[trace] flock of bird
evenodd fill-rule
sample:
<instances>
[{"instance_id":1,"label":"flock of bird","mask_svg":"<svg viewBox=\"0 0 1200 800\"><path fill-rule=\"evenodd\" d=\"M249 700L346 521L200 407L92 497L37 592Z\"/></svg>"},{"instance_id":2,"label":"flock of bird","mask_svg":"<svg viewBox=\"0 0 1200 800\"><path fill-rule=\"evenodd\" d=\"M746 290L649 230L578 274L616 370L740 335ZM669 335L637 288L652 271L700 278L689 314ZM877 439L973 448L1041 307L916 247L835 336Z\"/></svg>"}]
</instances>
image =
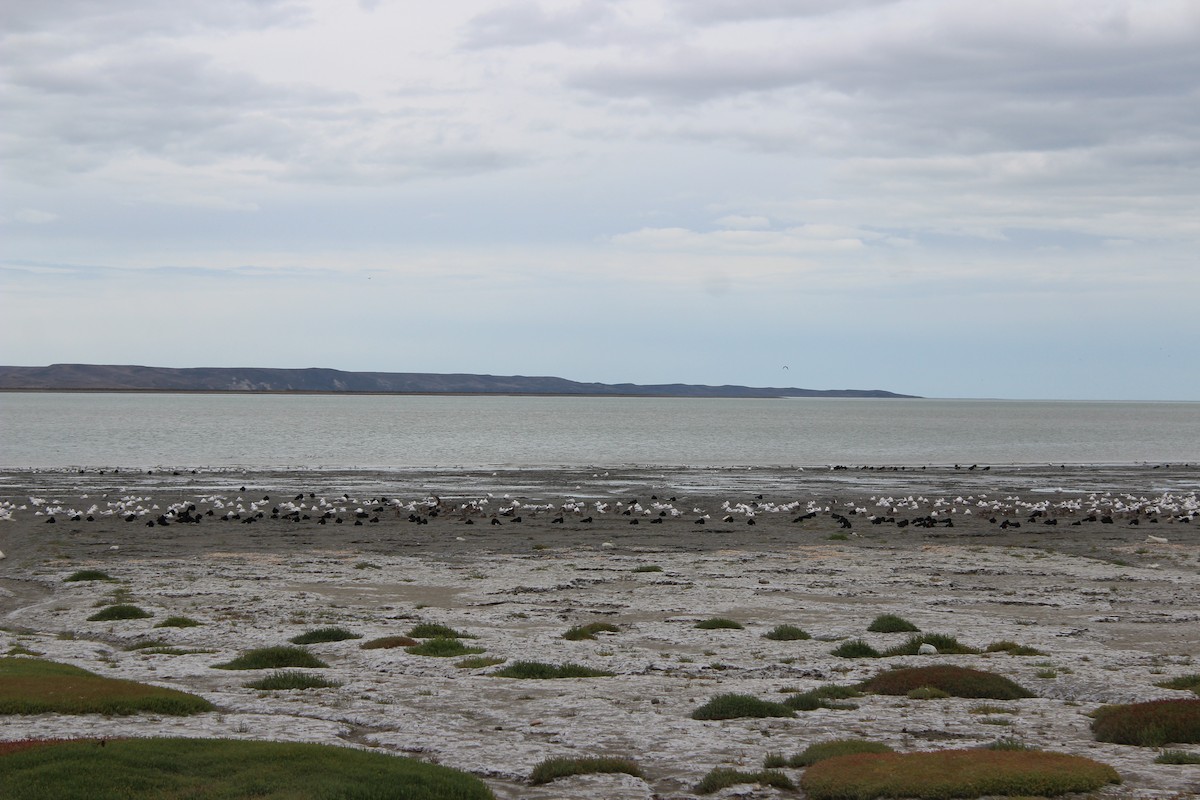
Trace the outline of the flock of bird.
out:
<instances>
[{"instance_id":1,"label":"flock of bird","mask_svg":"<svg viewBox=\"0 0 1200 800\"><path fill-rule=\"evenodd\" d=\"M834 499L774 502L757 495L749 501L726 501L710 509L653 494L646 502L634 498L603 500L567 499L559 503L533 502L505 495L449 501L435 495L409 501L381 496L358 500L347 493L330 498L311 492L275 499L266 494L252 499L244 486L236 494L207 494L161 505L147 494L90 497L85 494L72 503L32 496L24 504L0 499L0 522L15 520L20 513L30 513L49 524L65 521L80 523L115 518L152 527L215 521L251 524L266 519L323 524L373 524L389 518L424 524L437 517L465 524L513 524L550 515L552 524L588 524L603 518L623 520L630 524L654 524L682 520L698 525L715 522L752 525L765 516L783 515L794 524L825 516L845 530L861 524L922 528L954 527L956 520L981 519L1005 529L1033 525L1053 525L1189 523L1200 516L1200 500L1196 492L1139 495L1106 492L1029 500L1010 494L995 497L985 494L946 496L872 496L868 499L843 502Z\"/></svg>"}]
</instances>

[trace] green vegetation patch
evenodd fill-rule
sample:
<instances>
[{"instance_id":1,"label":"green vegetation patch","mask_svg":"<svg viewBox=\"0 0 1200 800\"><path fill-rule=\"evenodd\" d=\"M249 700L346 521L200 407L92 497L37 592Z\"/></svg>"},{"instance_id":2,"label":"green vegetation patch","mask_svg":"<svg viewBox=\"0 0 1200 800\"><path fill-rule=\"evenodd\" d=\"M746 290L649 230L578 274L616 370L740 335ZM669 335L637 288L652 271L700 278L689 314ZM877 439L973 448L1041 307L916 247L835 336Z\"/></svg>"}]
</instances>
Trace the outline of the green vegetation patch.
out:
<instances>
[{"instance_id":1,"label":"green vegetation patch","mask_svg":"<svg viewBox=\"0 0 1200 800\"><path fill-rule=\"evenodd\" d=\"M529 781L535 785L545 784L561 778L577 775L611 773L621 773L641 778L643 774L637 764L628 759L607 757L594 757L590 758L550 758L538 764L530 774Z\"/></svg>"},{"instance_id":2,"label":"green vegetation patch","mask_svg":"<svg viewBox=\"0 0 1200 800\"><path fill-rule=\"evenodd\" d=\"M558 665L539 662L525 661L519 661L499 670L489 674L496 677L520 679L556 679L579 678L612 677L614 673L569 663Z\"/></svg>"},{"instance_id":3,"label":"green vegetation patch","mask_svg":"<svg viewBox=\"0 0 1200 800\"><path fill-rule=\"evenodd\" d=\"M285 671L279 671L258 680L245 684L246 688L271 691L282 690L303 690L319 688L336 688L342 686L339 682L328 680L318 675L290 670Z\"/></svg>"},{"instance_id":4,"label":"green vegetation patch","mask_svg":"<svg viewBox=\"0 0 1200 800\"><path fill-rule=\"evenodd\" d=\"M1200 695L1200 674L1192 674L1181 676L1167 681L1155 684L1157 687L1180 690L1189 690L1196 694Z\"/></svg>"},{"instance_id":5,"label":"green vegetation patch","mask_svg":"<svg viewBox=\"0 0 1200 800\"><path fill-rule=\"evenodd\" d=\"M773 770L763 770L755 772L746 772L728 768L716 768L707 773L704 777L692 790L698 794L711 794L729 787L742 784L757 784L791 791L795 789L795 785L786 774Z\"/></svg>"},{"instance_id":6,"label":"green vegetation patch","mask_svg":"<svg viewBox=\"0 0 1200 800\"><path fill-rule=\"evenodd\" d=\"M658 565L640 565L631 571L635 573L659 573L663 572L663 568Z\"/></svg>"},{"instance_id":7,"label":"green vegetation patch","mask_svg":"<svg viewBox=\"0 0 1200 800\"><path fill-rule=\"evenodd\" d=\"M203 623L189 617L183 616L170 616L155 625L156 628L169 628L167 627L182 628L201 626Z\"/></svg>"},{"instance_id":8,"label":"green vegetation patch","mask_svg":"<svg viewBox=\"0 0 1200 800\"><path fill-rule=\"evenodd\" d=\"M92 569L78 571L65 578L63 582L82 582L99 581L112 582L117 580L102 570Z\"/></svg>"},{"instance_id":9,"label":"green vegetation patch","mask_svg":"<svg viewBox=\"0 0 1200 800\"><path fill-rule=\"evenodd\" d=\"M406 652L414 655L434 657L453 657L480 654L486 652L484 648L466 646L459 640L455 638L431 638L421 643L405 648Z\"/></svg>"},{"instance_id":10,"label":"green vegetation patch","mask_svg":"<svg viewBox=\"0 0 1200 800\"><path fill-rule=\"evenodd\" d=\"M876 658L880 657L880 653L867 643L860 639L844 642L831 652L831 655L843 658Z\"/></svg>"},{"instance_id":11,"label":"green vegetation patch","mask_svg":"<svg viewBox=\"0 0 1200 800\"><path fill-rule=\"evenodd\" d=\"M892 748L884 743L858 739L841 739L814 743L801 752L788 758L772 762L767 766L803 768L827 759L846 755L866 753L884 753L893 752Z\"/></svg>"},{"instance_id":12,"label":"green vegetation patch","mask_svg":"<svg viewBox=\"0 0 1200 800\"><path fill-rule=\"evenodd\" d=\"M362 638L361 635L340 627L327 627L309 631L291 638L290 642L298 645L331 642Z\"/></svg>"},{"instance_id":13,"label":"green vegetation patch","mask_svg":"<svg viewBox=\"0 0 1200 800\"><path fill-rule=\"evenodd\" d=\"M1014 656L1033 656L1044 655L1044 653L1032 647L1021 645L1015 642L1007 640L990 643L985 649L986 653L1005 652Z\"/></svg>"},{"instance_id":14,"label":"green vegetation patch","mask_svg":"<svg viewBox=\"0 0 1200 800\"><path fill-rule=\"evenodd\" d=\"M775 627L763 635L767 639L778 641L789 641L806 640L811 639L811 635L799 627L787 624L780 624Z\"/></svg>"},{"instance_id":15,"label":"green vegetation patch","mask_svg":"<svg viewBox=\"0 0 1200 800\"><path fill-rule=\"evenodd\" d=\"M808 767L799 784L810 800L856 800L880 797L926 798L932 800L947 798L972 798L997 795L1048 796L1091 791L1122 780L1110 766L1082 757L1052 752L988 750L981 749L904 753L855 754L826 759Z\"/></svg>"},{"instance_id":16,"label":"green vegetation patch","mask_svg":"<svg viewBox=\"0 0 1200 800\"><path fill-rule=\"evenodd\" d=\"M717 629L742 629L745 627L740 623L731 619L718 617L714 617L698 622L694 627L698 629L708 630Z\"/></svg>"},{"instance_id":17,"label":"green vegetation patch","mask_svg":"<svg viewBox=\"0 0 1200 800\"><path fill-rule=\"evenodd\" d=\"M762 700L750 695L729 693L716 696L693 712L690 717L697 720L716 720L741 718L795 717L795 712L785 704Z\"/></svg>"},{"instance_id":18,"label":"green vegetation patch","mask_svg":"<svg viewBox=\"0 0 1200 800\"><path fill-rule=\"evenodd\" d=\"M882 654L886 657L892 657L902 655L917 655L921 646L927 644L934 646L940 654L979 654L980 650L960 643L955 637L942 634L920 634L910 637L905 643L890 648Z\"/></svg>"},{"instance_id":19,"label":"green vegetation patch","mask_svg":"<svg viewBox=\"0 0 1200 800\"><path fill-rule=\"evenodd\" d=\"M137 606L126 604L117 604L105 607L98 612L87 618L87 621L110 621L149 618L151 614Z\"/></svg>"},{"instance_id":20,"label":"green vegetation patch","mask_svg":"<svg viewBox=\"0 0 1200 800\"><path fill-rule=\"evenodd\" d=\"M214 665L216 669L243 670L297 668L328 668L328 664L317 658L301 647L278 646L251 650L226 663Z\"/></svg>"},{"instance_id":21,"label":"green vegetation patch","mask_svg":"<svg viewBox=\"0 0 1200 800\"><path fill-rule=\"evenodd\" d=\"M914 624L903 618L894 614L883 614L876 617L866 629L870 632L892 633L899 632L919 632L920 629Z\"/></svg>"},{"instance_id":22,"label":"green vegetation patch","mask_svg":"<svg viewBox=\"0 0 1200 800\"><path fill-rule=\"evenodd\" d=\"M619 627L611 623L599 622L596 622L581 626L575 626L571 628L563 634L563 638L571 641L588 640L595 640L595 633L604 632L619 632Z\"/></svg>"},{"instance_id":23,"label":"green vegetation patch","mask_svg":"<svg viewBox=\"0 0 1200 800\"><path fill-rule=\"evenodd\" d=\"M1092 730L1096 740L1115 743L1152 747L1160 747L1169 743L1200 743L1200 699L1170 699L1131 704L1102 706L1093 713Z\"/></svg>"},{"instance_id":24,"label":"green vegetation patch","mask_svg":"<svg viewBox=\"0 0 1200 800\"><path fill-rule=\"evenodd\" d=\"M937 665L885 671L862 683L859 688L866 692L890 695L907 695L910 691L927 687L939 689L955 697L1009 700L1032 697L1033 693L1007 678L993 673L961 667L946 665Z\"/></svg>"},{"instance_id":25,"label":"green vegetation patch","mask_svg":"<svg viewBox=\"0 0 1200 800\"><path fill-rule=\"evenodd\" d=\"M1193 765L1200 764L1200 754L1197 754L1179 750L1163 750L1154 760L1155 763L1163 764L1186 765Z\"/></svg>"},{"instance_id":26,"label":"green vegetation patch","mask_svg":"<svg viewBox=\"0 0 1200 800\"><path fill-rule=\"evenodd\" d=\"M479 669L498 665L504 663L507 659L503 657L482 656L470 657L455 663L455 667L461 669Z\"/></svg>"},{"instance_id":27,"label":"green vegetation patch","mask_svg":"<svg viewBox=\"0 0 1200 800\"><path fill-rule=\"evenodd\" d=\"M41 659L0 657L0 714L32 715L41 713L126 715L145 712L176 716L189 715L213 710L212 704L198 696L179 691L126 680L107 678L77 667Z\"/></svg>"},{"instance_id":28,"label":"green vegetation patch","mask_svg":"<svg viewBox=\"0 0 1200 800\"><path fill-rule=\"evenodd\" d=\"M405 636L387 636L370 640L361 644L360 649L368 650L371 649L392 649L402 647L410 647L418 644L417 640L411 637Z\"/></svg>"},{"instance_id":29,"label":"green vegetation patch","mask_svg":"<svg viewBox=\"0 0 1200 800\"><path fill-rule=\"evenodd\" d=\"M0 756L0 794L8 800L58 800L70 797L118 798L135 796L141 800L214 800L239 797L301 798L336 797L345 800L491 800L495 797L482 781L468 774L408 758L338 746L258 741L138 738L109 740L101 747L93 740L81 740L35 747Z\"/></svg>"},{"instance_id":30,"label":"green vegetation patch","mask_svg":"<svg viewBox=\"0 0 1200 800\"><path fill-rule=\"evenodd\" d=\"M862 693L853 687L830 684L804 692L794 694L783 701L784 705L797 711L809 711L821 708L840 710L853 710L857 708L856 703L842 702L850 698L860 697Z\"/></svg>"},{"instance_id":31,"label":"green vegetation patch","mask_svg":"<svg viewBox=\"0 0 1200 800\"><path fill-rule=\"evenodd\" d=\"M415 639L448 638L476 638L474 637L457 631L447 626L433 623L422 623L415 626L408 632L408 636Z\"/></svg>"}]
</instances>

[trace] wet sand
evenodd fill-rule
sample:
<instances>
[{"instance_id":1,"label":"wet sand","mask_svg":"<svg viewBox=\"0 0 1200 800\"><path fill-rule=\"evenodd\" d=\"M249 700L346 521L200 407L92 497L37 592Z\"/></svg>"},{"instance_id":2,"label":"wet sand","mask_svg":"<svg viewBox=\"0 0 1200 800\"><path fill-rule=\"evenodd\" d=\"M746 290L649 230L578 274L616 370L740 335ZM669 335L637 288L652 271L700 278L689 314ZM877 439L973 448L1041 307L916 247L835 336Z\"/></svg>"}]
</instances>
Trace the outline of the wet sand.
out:
<instances>
[{"instance_id":1,"label":"wet sand","mask_svg":"<svg viewBox=\"0 0 1200 800\"><path fill-rule=\"evenodd\" d=\"M288 739L369 746L432 760L482 775L500 798L681 798L712 767L758 768L768 752L790 754L820 740L861 735L906 750L975 746L1006 737L1111 763L1126 780L1100 796L1152 798L1200 792L1197 767L1152 764L1157 751L1092 742L1086 714L1101 704L1191 695L1154 686L1171 677L1199 672L1200 640L1200 468L1182 465L961 467L922 469L632 469L358 472L0 472L0 648L21 647L105 674L158 683L205 695L221 711L191 719L38 716L5 719L4 739L44 736L188 735ZM310 646L342 688L266 694L242 687L253 675L210 668L252 647L281 644L305 630L337 624L369 638L404 633L419 621L445 624L478 637L469 643L500 659L580 663L618 673L610 678L518 682L401 650L362 650L356 640ZM1038 698L1003 704L1009 713L973 714L980 701L863 697L857 710L801 712L795 719L694 721L689 713L714 695L733 691L772 699L827 683L849 684L887 668L933 660L997 671L1036 691ZM839 639L863 638L882 650L906 636L865 632L879 613L899 613L928 633L949 634L978 649L1003 639L1038 648L1045 656L979 655L844 659L830 655ZM531 788L522 779L548 756L632 756L647 777L593 776ZM107 623L85 621L114 591L154 614L152 619ZM621 628L594 641L564 641L566 628L598 620ZM204 653L148 655L125 647L152 638ZM119 584L63 583L72 571L95 567L111 573ZM761 635L778 624L799 625L815 638L777 643ZM698 630L695 622L715 615L737 619L744 630ZM197 618L201 627L155 629L155 623L174 613ZM777 790L741 788L754 797L777 797Z\"/></svg>"}]
</instances>

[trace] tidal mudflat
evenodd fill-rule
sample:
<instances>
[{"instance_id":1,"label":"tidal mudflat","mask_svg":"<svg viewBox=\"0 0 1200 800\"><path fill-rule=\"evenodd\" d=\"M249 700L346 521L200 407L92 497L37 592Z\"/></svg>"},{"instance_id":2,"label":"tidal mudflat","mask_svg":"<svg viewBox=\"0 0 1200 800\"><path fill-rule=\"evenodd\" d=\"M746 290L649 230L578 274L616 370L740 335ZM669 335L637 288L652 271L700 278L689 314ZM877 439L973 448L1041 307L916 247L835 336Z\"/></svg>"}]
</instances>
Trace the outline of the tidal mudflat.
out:
<instances>
[{"instance_id":1,"label":"tidal mudflat","mask_svg":"<svg viewBox=\"0 0 1200 800\"><path fill-rule=\"evenodd\" d=\"M714 767L757 772L770 755L790 756L817 742L850 737L882 742L901 752L970 748L1004 740L1093 759L1116 768L1124 782L1096 791L1096 797L1164 798L1200 795L1200 766L1154 763L1160 749L1096 742L1089 715L1102 705L1195 696L1160 684L1200 672L1200 468L1179 465L994 467L963 465L928 469L632 469L369 472L101 471L8 472L0 475L0 653L27 654L199 695L217 710L185 717L38 714L3 718L3 738L189 736L333 743L414 756L476 774L501 798L686 798ZM937 664L999 673L1034 694L1015 700L866 694L777 717L695 720L693 713L720 695L744 695L777 703L826 686L852 687L887 669ZM300 689L249 688L278 670L215 669L259 648L300 646L328 666L294 670L332 685ZM630 758L643 776L609 772L530 784L533 769L549 758ZM833 652L859 639L880 655L931 634L952 637L969 652L845 657ZM543 679L498 676L520 662L581 666L608 676ZM796 796L785 790L744 784L731 791L747 797ZM890 613L919 631L871 631L877 618ZM149 616L90 620L111 606L135 606ZM1185 742L1170 749L1200 754L1200 746Z\"/></svg>"}]
</instances>

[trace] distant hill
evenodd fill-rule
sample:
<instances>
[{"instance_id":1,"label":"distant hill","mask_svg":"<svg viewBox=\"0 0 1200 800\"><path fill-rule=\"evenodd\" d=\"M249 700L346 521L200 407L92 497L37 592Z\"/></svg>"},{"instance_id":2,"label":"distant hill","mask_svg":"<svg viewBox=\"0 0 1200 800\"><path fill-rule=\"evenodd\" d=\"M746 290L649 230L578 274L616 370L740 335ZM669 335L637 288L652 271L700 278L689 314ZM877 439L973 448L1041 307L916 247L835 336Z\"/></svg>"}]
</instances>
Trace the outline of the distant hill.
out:
<instances>
[{"instance_id":1,"label":"distant hill","mask_svg":"<svg viewBox=\"0 0 1200 800\"><path fill-rule=\"evenodd\" d=\"M887 398L912 397L881 390L818 390L795 388L667 384L653 385L584 383L553 377L500 376L465 374L354 372L320 368L296 369L253 368L171 368L109 365L55 364L44 367L0 366L0 390L311 393L490 394L586 395L756 398L791 397L832 397Z\"/></svg>"}]
</instances>

